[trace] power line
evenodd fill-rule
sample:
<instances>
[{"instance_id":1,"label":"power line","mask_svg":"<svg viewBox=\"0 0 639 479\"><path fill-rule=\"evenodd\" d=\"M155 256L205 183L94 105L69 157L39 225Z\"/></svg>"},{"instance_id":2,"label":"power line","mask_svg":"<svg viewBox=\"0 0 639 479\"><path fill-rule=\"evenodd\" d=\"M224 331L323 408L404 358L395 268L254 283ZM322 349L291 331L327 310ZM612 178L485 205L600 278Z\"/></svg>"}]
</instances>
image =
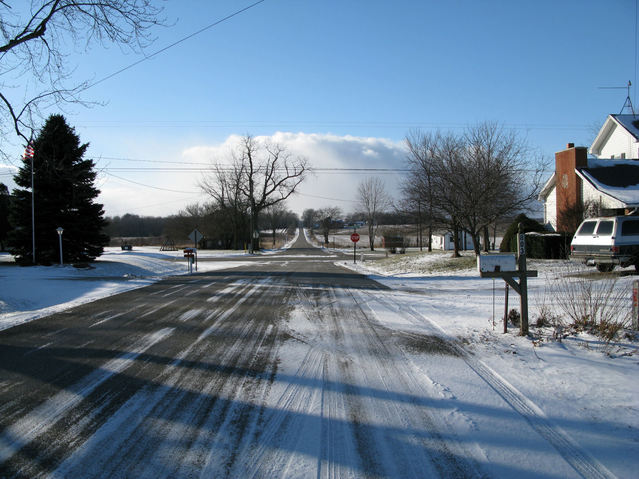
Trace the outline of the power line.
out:
<instances>
[{"instance_id":1,"label":"power line","mask_svg":"<svg viewBox=\"0 0 639 479\"><path fill-rule=\"evenodd\" d=\"M353 203L357 203L357 201L356 200L352 200L336 198L320 196L316 195L306 194L300 192L296 192L298 195L312 198L328 200L335 201L346 202Z\"/></svg>"},{"instance_id":2,"label":"power line","mask_svg":"<svg viewBox=\"0 0 639 479\"><path fill-rule=\"evenodd\" d=\"M103 160L121 161L138 162L153 163L162 164L180 164L208 166L210 167L211 165L210 163L198 162L175 161L157 160L151 160L130 158L116 157L106 157L102 156L98 158L90 158L94 161Z\"/></svg>"},{"instance_id":3,"label":"power line","mask_svg":"<svg viewBox=\"0 0 639 479\"><path fill-rule=\"evenodd\" d=\"M179 172L188 173L199 172L203 173L210 172L233 172L234 168L218 168L213 170L209 168L185 167L102 167L100 171L111 172L115 171L120 172L171 172L175 173ZM309 173L322 174L393 174L410 172L411 170L403 168L312 168L308 168ZM276 168L272 171L279 172L287 172L286 168Z\"/></svg>"},{"instance_id":4,"label":"power line","mask_svg":"<svg viewBox=\"0 0 639 479\"><path fill-rule=\"evenodd\" d=\"M106 174L120 180L141 186L162 191L177 193L188 194L193 194L191 195L199 194L192 191L175 190L161 187L159 187L150 185L139 182L125 178L119 176L109 172L103 171Z\"/></svg>"},{"instance_id":5,"label":"power line","mask_svg":"<svg viewBox=\"0 0 639 479\"><path fill-rule=\"evenodd\" d=\"M87 86L84 90L91 88L112 78L140 64L151 59L160 54L216 26L264 2L266 0L259 0L254 3L208 25L195 32L190 34L147 56L115 72L110 74L103 78Z\"/></svg>"}]
</instances>

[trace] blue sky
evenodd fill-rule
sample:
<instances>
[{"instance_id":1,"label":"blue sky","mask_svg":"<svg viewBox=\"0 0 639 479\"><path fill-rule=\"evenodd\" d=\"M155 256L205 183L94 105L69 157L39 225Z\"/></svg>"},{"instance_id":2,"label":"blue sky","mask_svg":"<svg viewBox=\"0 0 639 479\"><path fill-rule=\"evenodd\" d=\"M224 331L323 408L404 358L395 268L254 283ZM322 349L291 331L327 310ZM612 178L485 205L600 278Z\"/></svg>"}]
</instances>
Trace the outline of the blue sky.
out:
<instances>
[{"instance_id":1,"label":"blue sky","mask_svg":"<svg viewBox=\"0 0 639 479\"><path fill-rule=\"evenodd\" d=\"M403 167L402 140L411 128L463 131L463 127L483 121L495 121L514 129L551 162L568 141L587 146L607 115L621 110L626 91L599 89L633 82L632 99L636 98L636 2L631 0L593 1L336 1L266 0L260 4L86 91L85 98L106 103L89 109L73 107L63 111L83 141L92 143L88 154L97 160L107 215L135 214L162 215L174 213L189 203L204 200L197 187L200 171L130 171L122 168L176 166L223 160L234 135L278 136L295 154L306 155L315 167ZM252 3L251 1L184 1L167 1L165 15L171 26L155 29L156 42L146 51L148 55ZM364 175L322 174L309 179L289 207L300 213L303 208L337 204L347 211L353 208L354 191ZM94 47L87 53L75 52L78 64L74 77L100 79L142 58L119 49ZM390 191L395 188L399 175L385 175Z\"/></svg>"}]
</instances>

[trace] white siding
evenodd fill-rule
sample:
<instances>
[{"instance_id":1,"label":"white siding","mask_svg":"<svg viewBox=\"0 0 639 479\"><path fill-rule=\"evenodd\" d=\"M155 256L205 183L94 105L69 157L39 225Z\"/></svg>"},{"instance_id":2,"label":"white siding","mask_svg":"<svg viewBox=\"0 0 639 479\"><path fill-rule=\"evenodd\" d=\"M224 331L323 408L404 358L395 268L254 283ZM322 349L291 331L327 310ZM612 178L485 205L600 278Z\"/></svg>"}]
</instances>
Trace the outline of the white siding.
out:
<instances>
[{"instance_id":1,"label":"white siding","mask_svg":"<svg viewBox=\"0 0 639 479\"><path fill-rule=\"evenodd\" d=\"M546 227L550 227L555 232L557 227L556 203L557 205L556 196L556 187L553 187L548 194L545 201L544 206L544 223Z\"/></svg>"},{"instance_id":2,"label":"white siding","mask_svg":"<svg viewBox=\"0 0 639 479\"><path fill-rule=\"evenodd\" d=\"M433 249L447 250L454 251L453 234L451 233L444 234L439 234L433 235L432 241L432 245ZM474 248L472 238L468 233L460 233L460 250L473 250Z\"/></svg>"},{"instance_id":3,"label":"white siding","mask_svg":"<svg viewBox=\"0 0 639 479\"><path fill-rule=\"evenodd\" d=\"M625 205L621 202L602 193L596 189L589 183L585 181L582 181L582 200L584 204L591 202L597 203L601 208L610 209L624 208Z\"/></svg>"},{"instance_id":4,"label":"white siding","mask_svg":"<svg viewBox=\"0 0 639 479\"><path fill-rule=\"evenodd\" d=\"M618 159L624 157L628 159L635 159L639 158L639 144L630 133L620 126L615 124L613 131L602 148L599 157L603 159L611 158Z\"/></svg>"}]
</instances>

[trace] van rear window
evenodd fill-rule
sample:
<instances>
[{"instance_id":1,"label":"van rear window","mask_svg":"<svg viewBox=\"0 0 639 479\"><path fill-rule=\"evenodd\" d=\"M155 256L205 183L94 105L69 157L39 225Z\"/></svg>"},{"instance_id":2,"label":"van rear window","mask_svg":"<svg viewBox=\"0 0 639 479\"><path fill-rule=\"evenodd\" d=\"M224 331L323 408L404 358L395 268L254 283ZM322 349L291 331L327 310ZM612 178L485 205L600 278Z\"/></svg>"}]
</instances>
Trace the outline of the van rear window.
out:
<instances>
[{"instance_id":1,"label":"van rear window","mask_svg":"<svg viewBox=\"0 0 639 479\"><path fill-rule=\"evenodd\" d=\"M577 236L581 236L592 235L594 232L595 227L597 222L595 221L587 221L582 224L582 225L578 232L577 231Z\"/></svg>"},{"instance_id":2,"label":"van rear window","mask_svg":"<svg viewBox=\"0 0 639 479\"><path fill-rule=\"evenodd\" d=\"M639 220L625 220L622 224L621 232L622 236L639 235Z\"/></svg>"},{"instance_id":3,"label":"van rear window","mask_svg":"<svg viewBox=\"0 0 639 479\"><path fill-rule=\"evenodd\" d=\"M612 235L612 234L614 223L613 221L600 221L599 225L597 228L597 235L604 236L608 236Z\"/></svg>"}]
</instances>

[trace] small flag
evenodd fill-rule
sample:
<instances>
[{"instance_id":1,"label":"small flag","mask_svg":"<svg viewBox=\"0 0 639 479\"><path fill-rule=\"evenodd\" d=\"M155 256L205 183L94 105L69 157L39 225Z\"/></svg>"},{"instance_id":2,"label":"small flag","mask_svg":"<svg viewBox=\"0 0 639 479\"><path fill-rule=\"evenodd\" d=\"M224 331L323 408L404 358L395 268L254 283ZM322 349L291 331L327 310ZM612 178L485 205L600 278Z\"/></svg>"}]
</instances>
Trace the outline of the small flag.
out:
<instances>
[{"instance_id":1,"label":"small flag","mask_svg":"<svg viewBox=\"0 0 639 479\"><path fill-rule=\"evenodd\" d=\"M34 154L33 142L29 142L29 143L25 149L24 158L27 159L32 159Z\"/></svg>"}]
</instances>

